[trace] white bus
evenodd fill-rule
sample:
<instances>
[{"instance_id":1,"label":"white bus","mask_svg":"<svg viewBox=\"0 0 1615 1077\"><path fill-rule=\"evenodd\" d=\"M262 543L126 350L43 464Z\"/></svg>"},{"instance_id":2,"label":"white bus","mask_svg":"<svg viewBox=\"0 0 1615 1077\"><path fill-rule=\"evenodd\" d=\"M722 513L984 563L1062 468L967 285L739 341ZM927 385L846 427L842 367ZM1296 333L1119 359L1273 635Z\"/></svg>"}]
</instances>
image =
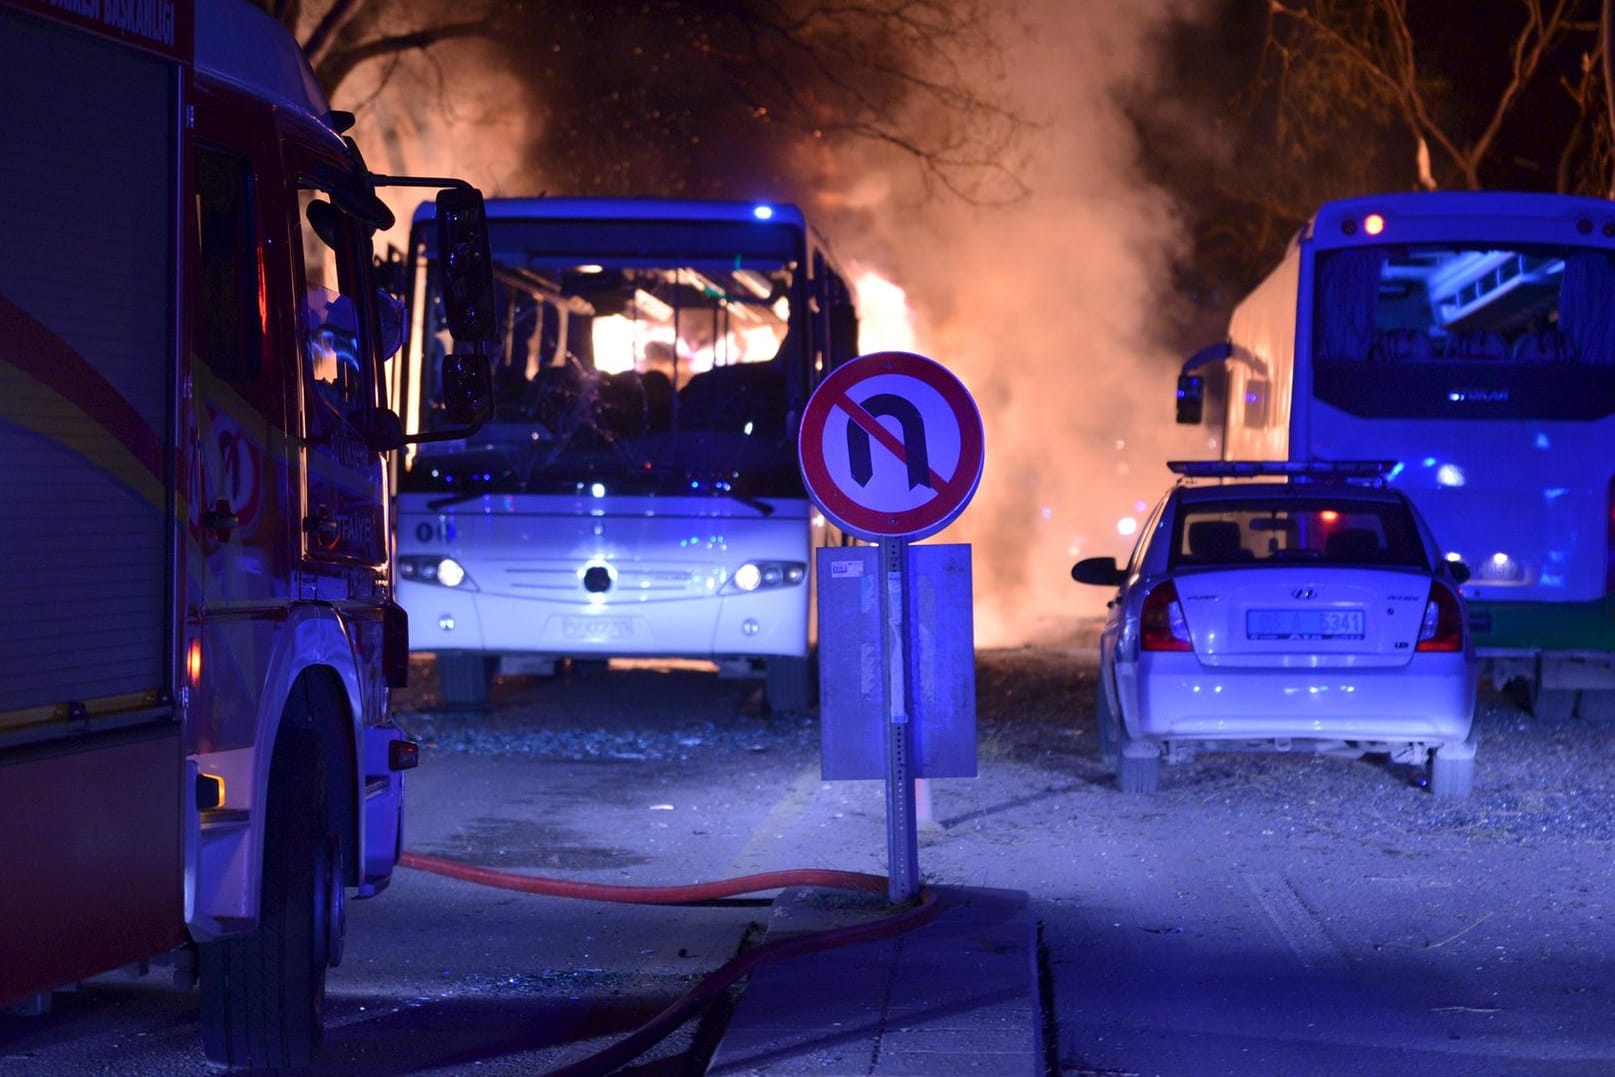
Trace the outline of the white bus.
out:
<instances>
[{"instance_id":1,"label":"white bus","mask_svg":"<svg viewBox=\"0 0 1615 1077\"><path fill-rule=\"evenodd\" d=\"M398 599L410 613L410 649L435 654L446 703L483 702L496 673L550 673L560 661L598 662L614 658L683 658L714 662L722 673L764 676L768 703L776 711L809 707L814 686L812 548L842 540L809 502L794 449L802 409L817 380L858 351L853 294L821 241L795 206L659 199L540 198L489 200L490 253L496 279L495 416L473 438L426 441L401 456L397 473ZM394 381L407 431L430 433L447 410L432 376L434 354L455 348L444 321L432 204L416 213L408 254L409 343Z\"/></svg>"},{"instance_id":2,"label":"white bus","mask_svg":"<svg viewBox=\"0 0 1615 1077\"><path fill-rule=\"evenodd\" d=\"M1569 196L1491 192L1425 192L1354 198L1324 205L1294 239L1284 260L1234 309L1226 342L1203 350L1186 363L1178 387L1179 422L1221 421L1224 459L1386 459L1396 462L1392 481L1410 492L1448 554L1474 570L1467 586L1478 653L1493 684L1519 689L1523 702L1538 715L1615 716L1615 202Z\"/></svg>"}]
</instances>

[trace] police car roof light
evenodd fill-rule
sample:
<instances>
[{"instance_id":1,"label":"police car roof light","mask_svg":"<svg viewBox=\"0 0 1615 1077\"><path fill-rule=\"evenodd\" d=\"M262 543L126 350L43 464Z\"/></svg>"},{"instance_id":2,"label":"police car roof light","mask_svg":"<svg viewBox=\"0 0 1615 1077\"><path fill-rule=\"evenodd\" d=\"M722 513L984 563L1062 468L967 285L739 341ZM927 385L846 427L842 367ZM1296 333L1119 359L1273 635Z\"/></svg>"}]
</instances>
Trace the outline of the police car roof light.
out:
<instances>
[{"instance_id":1,"label":"police car roof light","mask_svg":"<svg viewBox=\"0 0 1615 1077\"><path fill-rule=\"evenodd\" d=\"M1381 481L1396 467L1396 462L1387 460L1365 461L1312 460L1290 461L1233 461L1219 460L1187 461L1168 461L1167 466L1173 473L1189 478L1238 478L1281 476L1301 481L1314 480L1338 480Z\"/></svg>"}]
</instances>

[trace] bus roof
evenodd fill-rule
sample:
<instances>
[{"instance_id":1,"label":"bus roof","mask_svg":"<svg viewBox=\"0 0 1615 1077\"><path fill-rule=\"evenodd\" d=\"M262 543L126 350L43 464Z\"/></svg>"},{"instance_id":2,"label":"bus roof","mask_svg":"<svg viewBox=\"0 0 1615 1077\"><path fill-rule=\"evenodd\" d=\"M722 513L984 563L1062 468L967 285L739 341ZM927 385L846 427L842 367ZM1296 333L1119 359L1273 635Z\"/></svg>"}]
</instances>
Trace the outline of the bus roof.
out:
<instances>
[{"instance_id":1,"label":"bus roof","mask_svg":"<svg viewBox=\"0 0 1615 1077\"><path fill-rule=\"evenodd\" d=\"M541 197L537 198L491 198L486 201L488 219L660 220L743 222L748 221L781 222L805 228L805 220L800 208L787 203L657 198L570 197ZM435 204L426 202L419 206L414 216L416 222L431 221L435 215Z\"/></svg>"},{"instance_id":2,"label":"bus roof","mask_svg":"<svg viewBox=\"0 0 1615 1077\"><path fill-rule=\"evenodd\" d=\"M1592 197L1535 192L1465 191L1400 192L1343 199L1323 204L1296 237L1296 243L1309 242L1325 247L1378 243L1492 239L1502 242L1562 242L1615 247L1615 201ZM1377 226L1369 227L1370 218L1378 216Z\"/></svg>"}]
</instances>

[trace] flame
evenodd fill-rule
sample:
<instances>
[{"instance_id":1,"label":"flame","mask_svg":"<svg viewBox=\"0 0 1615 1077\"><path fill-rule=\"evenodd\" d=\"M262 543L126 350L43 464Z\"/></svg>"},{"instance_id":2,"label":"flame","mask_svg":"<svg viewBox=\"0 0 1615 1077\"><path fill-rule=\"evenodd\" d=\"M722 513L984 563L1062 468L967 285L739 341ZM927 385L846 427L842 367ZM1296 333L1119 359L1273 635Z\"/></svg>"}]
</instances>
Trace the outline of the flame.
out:
<instances>
[{"instance_id":1,"label":"flame","mask_svg":"<svg viewBox=\"0 0 1615 1077\"><path fill-rule=\"evenodd\" d=\"M853 265L851 272L860 318L859 344L861 352L894 351L917 352L918 348L914 314L909 306L906 291L873 267Z\"/></svg>"}]
</instances>

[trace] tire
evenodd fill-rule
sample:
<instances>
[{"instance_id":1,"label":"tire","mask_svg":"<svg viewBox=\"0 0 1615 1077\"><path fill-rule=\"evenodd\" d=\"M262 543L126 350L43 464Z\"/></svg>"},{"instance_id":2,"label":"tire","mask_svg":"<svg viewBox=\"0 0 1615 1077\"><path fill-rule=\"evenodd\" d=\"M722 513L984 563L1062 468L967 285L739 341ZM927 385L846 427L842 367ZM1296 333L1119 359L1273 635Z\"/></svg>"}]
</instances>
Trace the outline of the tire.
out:
<instances>
[{"instance_id":1,"label":"tire","mask_svg":"<svg viewBox=\"0 0 1615 1077\"><path fill-rule=\"evenodd\" d=\"M205 1054L212 1063L229 1067L278 1070L303 1069L312 1064L322 1042L326 968L340 952L343 924L340 846L328 832L322 740L312 732L286 727L278 738L271 770L269 807L266 821L259 926L249 935L199 946L202 1032Z\"/></svg>"},{"instance_id":2,"label":"tire","mask_svg":"<svg viewBox=\"0 0 1615 1077\"><path fill-rule=\"evenodd\" d=\"M1577 708L1579 717L1584 721L1596 723L1615 723L1615 689L1582 689Z\"/></svg>"},{"instance_id":3,"label":"tire","mask_svg":"<svg viewBox=\"0 0 1615 1077\"><path fill-rule=\"evenodd\" d=\"M1547 722L1566 722L1574 715L1578 693L1575 689L1542 689L1538 686L1532 693L1530 709L1533 716Z\"/></svg>"},{"instance_id":4,"label":"tire","mask_svg":"<svg viewBox=\"0 0 1615 1077\"><path fill-rule=\"evenodd\" d=\"M470 706L487 703L498 659L479 653L448 653L437 655L437 666L441 693L444 703L453 706Z\"/></svg>"},{"instance_id":5,"label":"tire","mask_svg":"<svg viewBox=\"0 0 1615 1077\"><path fill-rule=\"evenodd\" d=\"M574 678L593 678L606 675L609 671L609 659L591 659L569 658L567 662L567 673Z\"/></svg>"},{"instance_id":6,"label":"tire","mask_svg":"<svg viewBox=\"0 0 1615 1077\"><path fill-rule=\"evenodd\" d=\"M1466 799L1472 794L1475 762L1474 757L1448 758L1438 749L1431 753L1429 768L1429 787L1433 796L1442 799Z\"/></svg>"},{"instance_id":7,"label":"tire","mask_svg":"<svg viewBox=\"0 0 1615 1077\"><path fill-rule=\"evenodd\" d=\"M1153 794L1158 792L1161 761L1158 753L1142 756L1128 756L1127 747L1134 742L1129 738L1124 729L1118 729L1118 755L1116 767L1118 789L1125 794Z\"/></svg>"},{"instance_id":8,"label":"tire","mask_svg":"<svg viewBox=\"0 0 1615 1077\"><path fill-rule=\"evenodd\" d=\"M1118 768L1120 759L1120 732L1117 720L1109 704L1107 692L1101 675L1097 687L1095 707L1095 722L1098 740L1098 747L1101 763L1108 768Z\"/></svg>"},{"instance_id":9,"label":"tire","mask_svg":"<svg viewBox=\"0 0 1615 1077\"><path fill-rule=\"evenodd\" d=\"M766 659L764 664L765 678L765 697L771 712L804 712L812 708L815 692L814 662L809 657L779 656Z\"/></svg>"}]
</instances>

